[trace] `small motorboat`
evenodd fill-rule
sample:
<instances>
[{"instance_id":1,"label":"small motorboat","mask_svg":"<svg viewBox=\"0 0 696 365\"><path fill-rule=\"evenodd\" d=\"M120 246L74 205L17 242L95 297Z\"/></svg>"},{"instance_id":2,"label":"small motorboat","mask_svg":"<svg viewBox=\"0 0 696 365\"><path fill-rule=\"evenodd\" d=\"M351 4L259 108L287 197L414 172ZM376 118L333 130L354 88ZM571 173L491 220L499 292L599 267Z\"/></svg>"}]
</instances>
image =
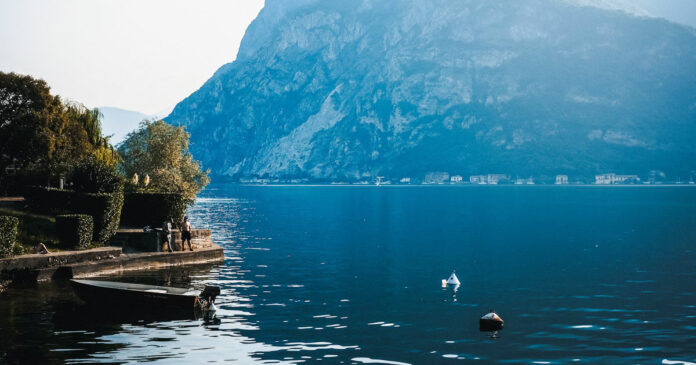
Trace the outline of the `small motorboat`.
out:
<instances>
[{"instance_id":1,"label":"small motorboat","mask_svg":"<svg viewBox=\"0 0 696 365\"><path fill-rule=\"evenodd\" d=\"M484 331L489 332L502 330L504 323L502 319L495 311L491 311L491 312L481 317L479 321L480 331Z\"/></svg>"},{"instance_id":2,"label":"small motorboat","mask_svg":"<svg viewBox=\"0 0 696 365\"><path fill-rule=\"evenodd\" d=\"M215 311L214 301L220 293L220 287L206 285L203 291L198 291L191 289L148 285L96 280L85 280L71 279L71 284L78 297L89 304L94 304L114 306L125 306L125 308L132 308L136 306L157 310L170 309L191 309L207 311Z\"/></svg>"}]
</instances>

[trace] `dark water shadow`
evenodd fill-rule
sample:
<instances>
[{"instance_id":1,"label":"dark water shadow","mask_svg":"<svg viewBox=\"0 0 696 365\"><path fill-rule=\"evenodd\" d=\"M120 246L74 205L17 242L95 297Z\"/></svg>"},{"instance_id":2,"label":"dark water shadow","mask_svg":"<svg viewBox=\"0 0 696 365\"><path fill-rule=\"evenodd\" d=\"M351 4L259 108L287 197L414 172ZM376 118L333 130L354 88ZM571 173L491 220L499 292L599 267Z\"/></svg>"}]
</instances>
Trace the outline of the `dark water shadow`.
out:
<instances>
[{"instance_id":1,"label":"dark water shadow","mask_svg":"<svg viewBox=\"0 0 696 365\"><path fill-rule=\"evenodd\" d=\"M171 321L173 328L178 324L187 323L206 326L219 324L220 320L213 315L187 310L172 310L167 308L117 307L101 307L86 304L75 295L69 281L56 281L24 287L10 288L0 295L0 364L23 364L27 363L46 364L61 363L73 359L93 359L108 362L108 354L120 351L132 345L128 343L109 339L113 335L123 334L129 327L167 326ZM182 287L201 286L194 280L204 280L216 268L212 265L200 265L183 268L128 273L96 279Z\"/></svg>"}]
</instances>

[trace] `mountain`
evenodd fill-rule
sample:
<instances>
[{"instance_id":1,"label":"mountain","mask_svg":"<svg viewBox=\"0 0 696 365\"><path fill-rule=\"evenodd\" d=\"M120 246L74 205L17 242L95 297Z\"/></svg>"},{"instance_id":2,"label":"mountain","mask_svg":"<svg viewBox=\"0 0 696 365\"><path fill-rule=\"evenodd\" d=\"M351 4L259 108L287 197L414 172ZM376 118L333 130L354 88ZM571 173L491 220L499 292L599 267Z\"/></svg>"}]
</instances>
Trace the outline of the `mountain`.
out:
<instances>
[{"instance_id":1,"label":"mountain","mask_svg":"<svg viewBox=\"0 0 696 365\"><path fill-rule=\"evenodd\" d=\"M141 121L150 118L150 116L142 113L113 107L98 107L103 116L102 121L102 126L103 134L107 136L111 136L111 143L115 145L123 141L128 133L136 129Z\"/></svg>"},{"instance_id":2,"label":"mountain","mask_svg":"<svg viewBox=\"0 0 696 365\"><path fill-rule=\"evenodd\" d=\"M150 115L134 111L113 107L98 107L103 116L102 123L103 134L107 136L112 136L111 143L115 145L123 141L127 135L127 134L136 129L141 121L148 119L158 119L163 118L171 113L172 108L165 109L153 115Z\"/></svg>"},{"instance_id":3,"label":"mountain","mask_svg":"<svg viewBox=\"0 0 696 365\"><path fill-rule=\"evenodd\" d=\"M651 16L650 12L643 8L638 5L635 0L564 0L569 3L584 6L592 6L605 9L614 10L619 10L627 12L634 15L643 16Z\"/></svg>"},{"instance_id":4,"label":"mountain","mask_svg":"<svg viewBox=\"0 0 696 365\"><path fill-rule=\"evenodd\" d=\"M598 7L606 9L625 11L635 15L643 16L658 17L666 19L670 21L696 27L696 3L692 0L564 0L566 1L581 5Z\"/></svg>"},{"instance_id":5,"label":"mountain","mask_svg":"<svg viewBox=\"0 0 696 365\"><path fill-rule=\"evenodd\" d=\"M246 32L236 61L221 67L199 90L178 104L166 121L186 126L192 136L191 152L219 179L261 178L342 181L371 179L375 177L421 177L429 171L446 171L466 176L491 172L540 177L567 174L572 178L587 178L601 172L633 173L645 176L652 170L660 170L670 176L688 176L696 165L696 34L692 28L652 18L554 0L371 0L349 1L321 0L269 1Z\"/></svg>"}]
</instances>

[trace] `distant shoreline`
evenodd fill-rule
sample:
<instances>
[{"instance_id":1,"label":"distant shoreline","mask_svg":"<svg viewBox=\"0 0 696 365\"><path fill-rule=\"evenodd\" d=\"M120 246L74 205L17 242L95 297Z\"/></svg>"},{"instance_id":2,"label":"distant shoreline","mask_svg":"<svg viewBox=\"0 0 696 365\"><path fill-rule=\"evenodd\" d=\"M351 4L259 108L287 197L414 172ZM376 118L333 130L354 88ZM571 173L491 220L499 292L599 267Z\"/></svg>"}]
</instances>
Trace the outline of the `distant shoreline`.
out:
<instances>
[{"instance_id":1,"label":"distant shoreline","mask_svg":"<svg viewBox=\"0 0 696 365\"><path fill-rule=\"evenodd\" d=\"M635 188L642 187L691 187L696 188L696 184L678 184L674 183L666 184L576 184L384 184L380 185L370 184L313 184L309 183L299 184L284 184L276 183L262 184L229 182L222 182L218 183L212 182L211 185L232 185L262 187L363 187L386 188L429 187L471 188L500 187L531 188L540 187L556 187L560 188L577 187L591 187L604 188L631 187Z\"/></svg>"}]
</instances>

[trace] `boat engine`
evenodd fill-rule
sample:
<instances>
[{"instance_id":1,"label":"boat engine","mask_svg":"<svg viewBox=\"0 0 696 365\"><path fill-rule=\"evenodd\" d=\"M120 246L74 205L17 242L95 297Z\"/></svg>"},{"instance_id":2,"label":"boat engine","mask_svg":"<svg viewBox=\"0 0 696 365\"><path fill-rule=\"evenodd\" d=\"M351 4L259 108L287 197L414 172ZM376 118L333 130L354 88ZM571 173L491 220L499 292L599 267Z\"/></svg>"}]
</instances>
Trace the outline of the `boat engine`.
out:
<instances>
[{"instance_id":1,"label":"boat engine","mask_svg":"<svg viewBox=\"0 0 696 365\"><path fill-rule=\"evenodd\" d=\"M199 294L196 302L199 309L206 311L215 311L216 309L214 305L215 298L221 293L220 287L214 286L206 285L203 291Z\"/></svg>"}]
</instances>

